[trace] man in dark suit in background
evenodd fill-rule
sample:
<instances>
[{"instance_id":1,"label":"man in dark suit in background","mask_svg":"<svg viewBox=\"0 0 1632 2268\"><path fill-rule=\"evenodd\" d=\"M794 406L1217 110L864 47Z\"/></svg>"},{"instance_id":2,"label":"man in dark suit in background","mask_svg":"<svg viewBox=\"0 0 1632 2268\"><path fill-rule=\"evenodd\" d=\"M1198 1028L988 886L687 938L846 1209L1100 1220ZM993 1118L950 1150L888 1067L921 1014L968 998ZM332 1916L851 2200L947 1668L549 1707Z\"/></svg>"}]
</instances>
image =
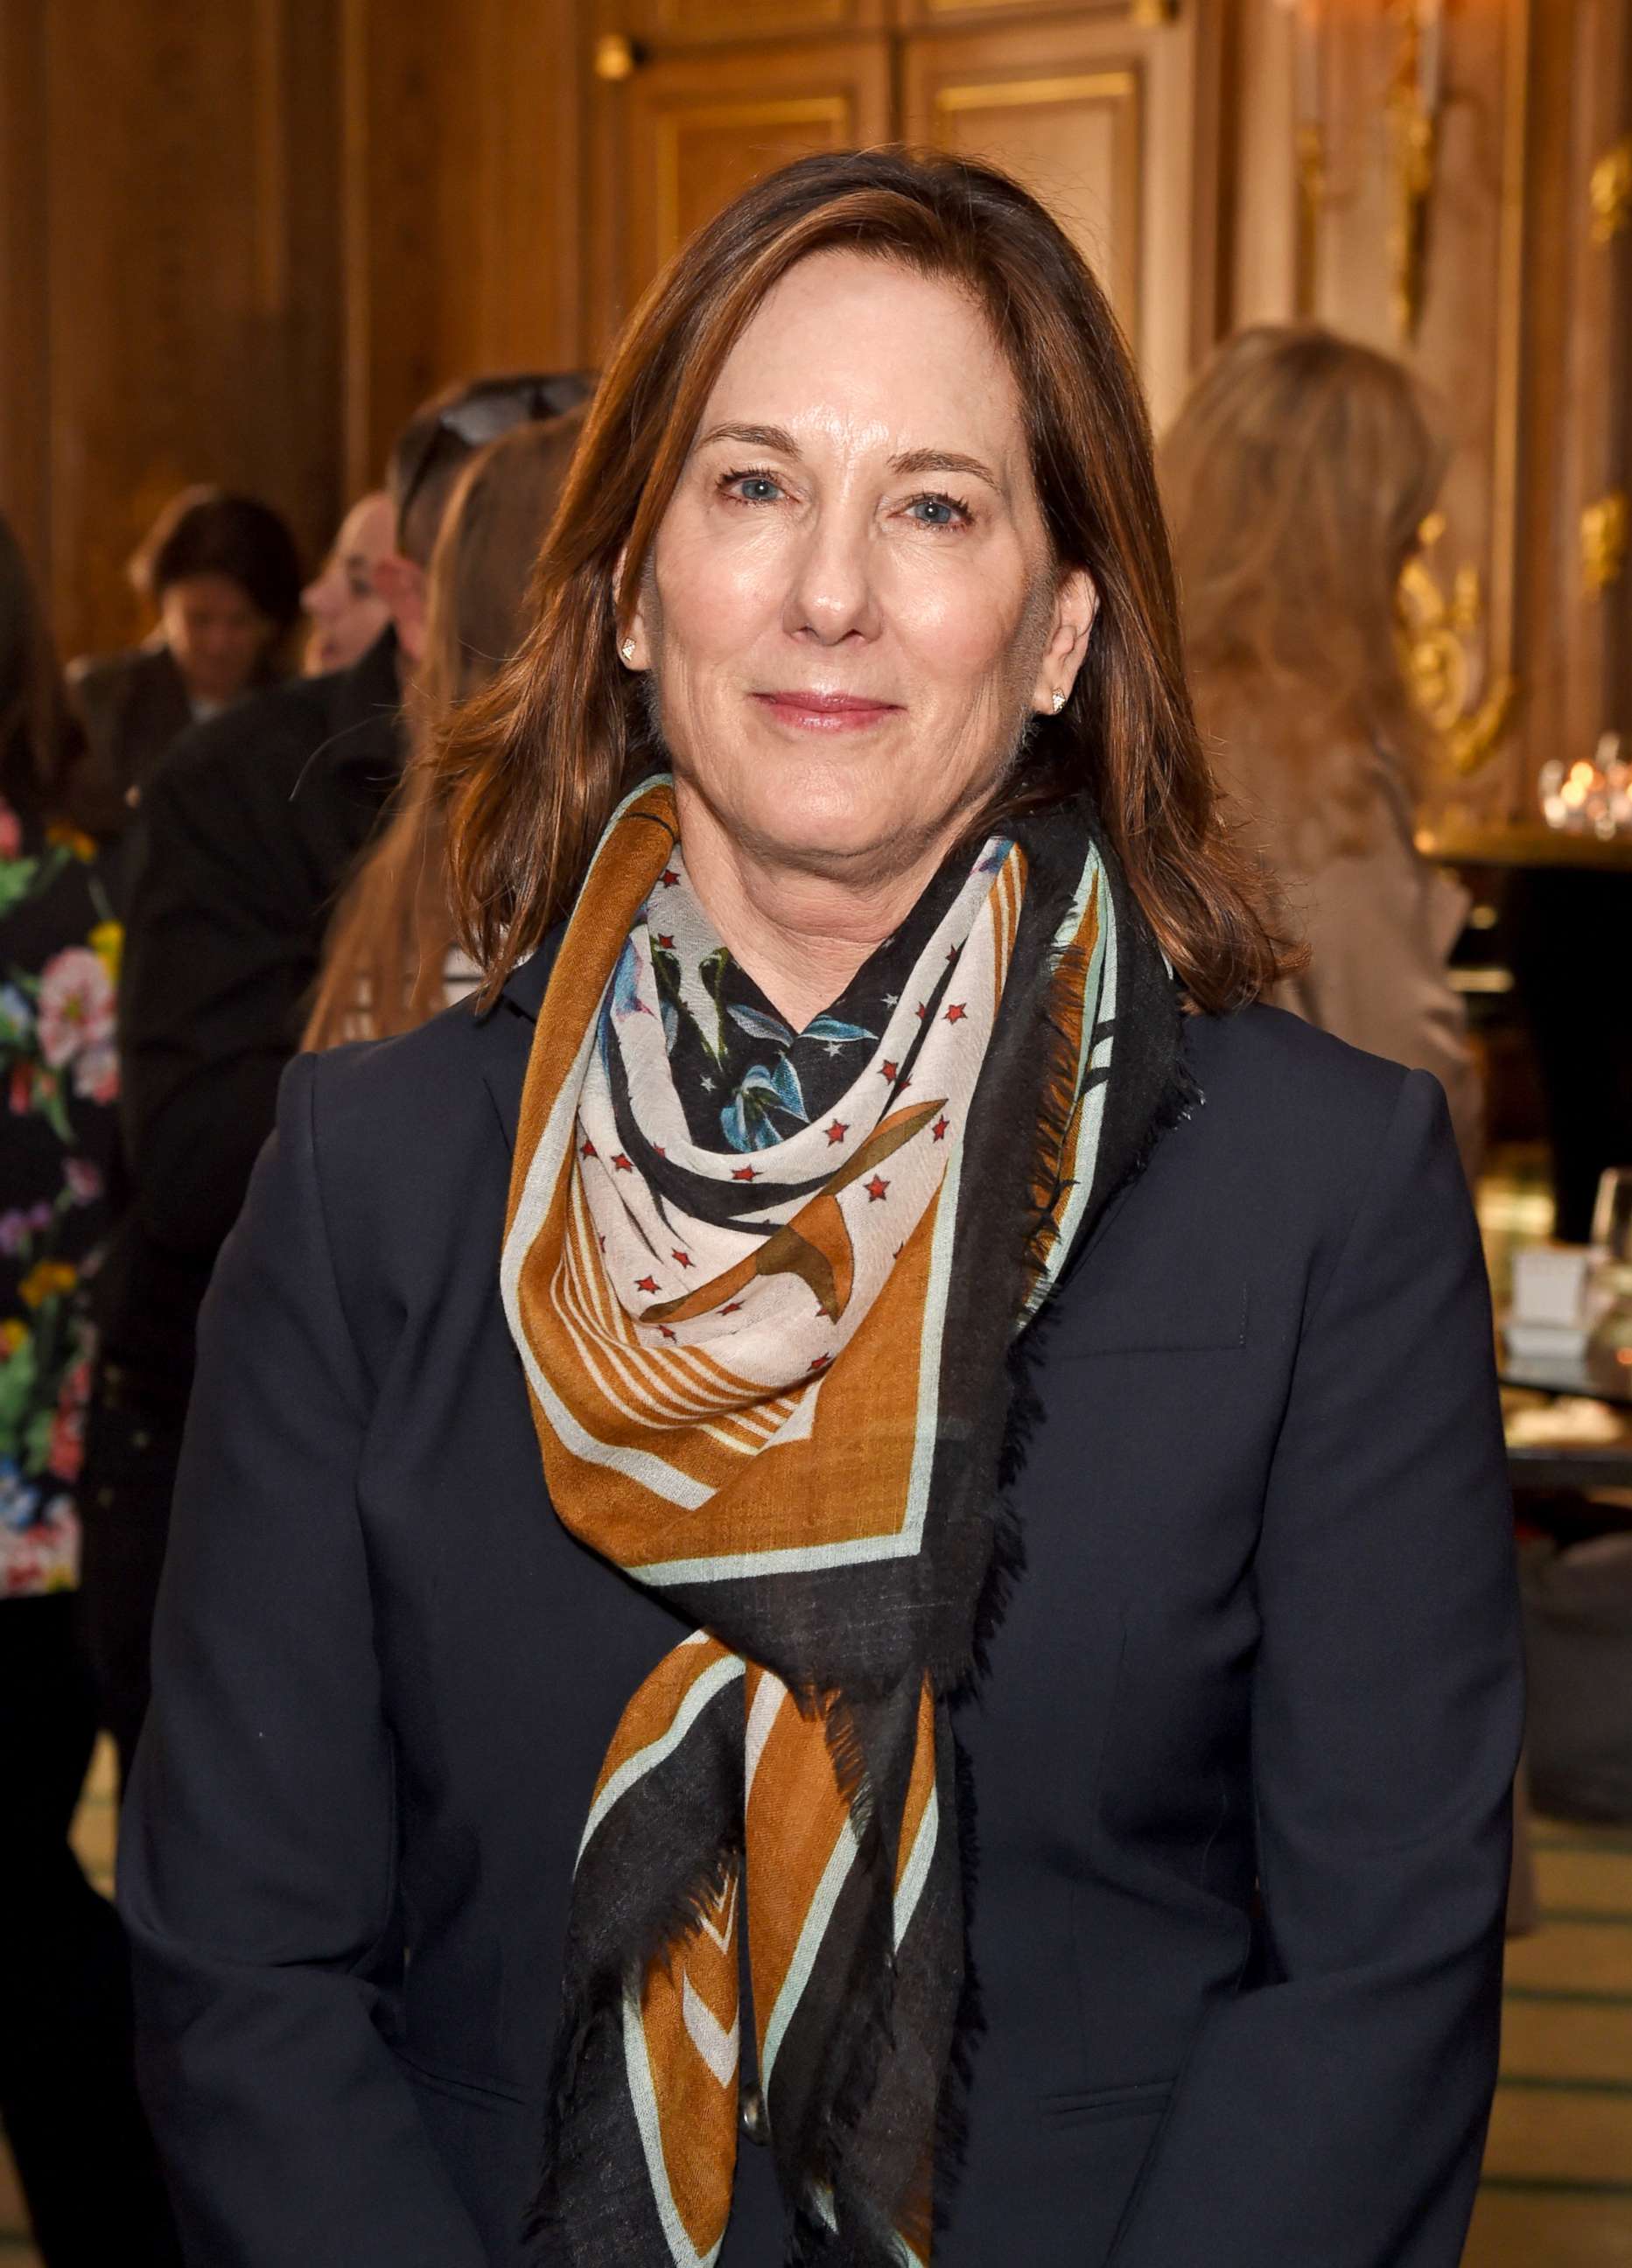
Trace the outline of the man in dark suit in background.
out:
<instances>
[{"instance_id":1,"label":"man in dark suit in background","mask_svg":"<svg viewBox=\"0 0 1632 2268\"><path fill-rule=\"evenodd\" d=\"M149 1637L192 1370L196 1319L218 1252L239 1211L256 1155L273 1125L278 1079L296 1047L333 902L396 785L405 755L401 696L423 645L427 567L456 475L473 451L526 418L556 414L587 394L586 380L529 375L476 381L435 398L411 418L394 447L388 478L396 517L396 553L376 570L393 620L351 668L284 684L182 734L145 790L132 850L120 1016L123 1123L130 1188L100 1292L101 1355L87 1444L85 1582L88 1622L105 1713L126 1774L147 1704Z\"/></svg>"}]
</instances>

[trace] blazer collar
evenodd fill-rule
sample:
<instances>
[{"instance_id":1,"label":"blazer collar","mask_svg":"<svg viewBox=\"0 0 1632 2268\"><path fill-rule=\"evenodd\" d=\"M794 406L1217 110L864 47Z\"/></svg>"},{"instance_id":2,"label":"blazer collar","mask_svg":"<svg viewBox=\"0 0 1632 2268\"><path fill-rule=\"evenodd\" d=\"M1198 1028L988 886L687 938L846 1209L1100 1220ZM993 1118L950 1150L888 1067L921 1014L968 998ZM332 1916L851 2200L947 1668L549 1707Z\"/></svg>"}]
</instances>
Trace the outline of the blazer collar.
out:
<instances>
[{"instance_id":1,"label":"blazer collar","mask_svg":"<svg viewBox=\"0 0 1632 2268\"><path fill-rule=\"evenodd\" d=\"M513 970L502 989L500 998L534 1023L541 1009L549 978L565 929L563 923L549 932L535 953Z\"/></svg>"},{"instance_id":2,"label":"blazer collar","mask_svg":"<svg viewBox=\"0 0 1632 2268\"><path fill-rule=\"evenodd\" d=\"M532 956L513 971L502 989L498 1002L484 1021L491 1053L484 1073L509 1148L513 1151L518 1127L521 1100L535 1029L549 977L565 926L562 924L550 933Z\"/></svg>"}]
</instances>

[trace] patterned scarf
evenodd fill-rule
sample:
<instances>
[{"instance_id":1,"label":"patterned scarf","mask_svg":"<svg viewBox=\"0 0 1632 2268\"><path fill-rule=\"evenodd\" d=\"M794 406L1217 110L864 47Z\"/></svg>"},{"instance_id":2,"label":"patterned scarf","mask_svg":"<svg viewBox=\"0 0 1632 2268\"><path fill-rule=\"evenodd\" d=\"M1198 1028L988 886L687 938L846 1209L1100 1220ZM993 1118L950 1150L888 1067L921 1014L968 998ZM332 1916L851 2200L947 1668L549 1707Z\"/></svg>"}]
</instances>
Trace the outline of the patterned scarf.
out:
<instances>
[{"instance_id":1,"label":"patterned scarf","mask_svg":"<svg viewBox=\"0 0 1632 2268\"><path fill-rule=\"evenodd\" d=\"M571 1533L696 1624L631 1698L600 1771L577 1860L535 2257L559 2268L701 2268L717 2257L730 2210L739 2126L771 2146L790 2218L789 2259L878 2267L929 2260L966 1996L964 1836L949 1699L973 1678L1007 1557L999 1481L1014 1392L1010 1348L1170 1101L1178 1017L1166 969L1084 811L1059 806L946 871L829 1012L794 1034L720 946L684 873L671 784L657 779L628 798L605 833L552 968L526 1080L501 1269L506 1314L524 1364L552 1503ZM745 1929L757 2082L741 2073L738 1995Z\"/></svg>"}]
</instances>

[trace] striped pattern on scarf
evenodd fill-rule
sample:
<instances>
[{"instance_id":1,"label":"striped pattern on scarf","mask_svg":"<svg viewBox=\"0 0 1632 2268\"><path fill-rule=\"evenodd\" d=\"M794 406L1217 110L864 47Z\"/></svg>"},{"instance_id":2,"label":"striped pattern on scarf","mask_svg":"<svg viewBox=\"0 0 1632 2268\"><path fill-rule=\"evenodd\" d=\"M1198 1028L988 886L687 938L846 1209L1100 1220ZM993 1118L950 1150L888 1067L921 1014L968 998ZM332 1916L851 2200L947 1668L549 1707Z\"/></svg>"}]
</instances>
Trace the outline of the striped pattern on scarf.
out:
<instances>
[{"instance_id":1,"label":"striped pattern on scarf","mask_svg":"<svg viewBox=\"0 0 1632 2268\"><path fill-rule=\"evenodd\" d=\"M964 1898L950 1697L972 1677L1001 1546L997 1468L1009 1410L1009 1344L1046 1296L1103 1195L1119 962L1132 945L1149 997L1155 955L1083 814L1052 814L984 846L899 986L899 1004L836 1111L748 1152L698 1144L673 1084L653 952L661 897L686 883L671 783L654 779L628 797L605 833L553 965L525 1083L501 1274L555 1509L570 1531L696 1625L631 1697L594 1787L577 1862L535 2257L553 2268L707 2268L725 2237L741 2125L769 2140L789 2215L789 2258L875 2267L929 2261L953 2052L964 1996ZM1109 1145L1119 1174L1145 1136L1172 1066L1171 1038L1143 1053L1137 1094ZM757 2085L744 2084L739 1996L745 1906Z\"/></svg>"}]
</instances>

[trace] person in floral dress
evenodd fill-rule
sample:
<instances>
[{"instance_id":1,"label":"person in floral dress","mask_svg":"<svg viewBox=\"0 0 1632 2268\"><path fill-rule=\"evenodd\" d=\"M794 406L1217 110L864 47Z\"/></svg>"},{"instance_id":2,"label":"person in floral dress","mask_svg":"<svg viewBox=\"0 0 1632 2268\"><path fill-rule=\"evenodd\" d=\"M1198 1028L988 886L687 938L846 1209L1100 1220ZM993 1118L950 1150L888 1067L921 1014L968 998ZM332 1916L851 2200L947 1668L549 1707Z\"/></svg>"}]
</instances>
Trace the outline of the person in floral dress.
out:
<instances>
[{"instance_id":1,"label":"person in floral dress","mask_svg":"<svg viewBox=\"0 0 1632 2268\"><path fill-rule=\"evenodd\" d=\"M8 1600L72 1588L78 1575L78 1521L72 1487L78 1477L90 1370L82 1285L98 1259L113 1141L118 1069L113 1044L114 986L119 938L80 839L69 830L30 831L10 800L0 800L0 1060L6 1085L5 1169L0 1223L0 1594Z\"/></svg>"},{"instance_id":2,"label":"person in floral dress","mask_svg":"<svg viewBox=\"0 0 1632 2268\"><path fill-rule=\"evenodd\" d=\"M132 2077L127 1955L114 1911L85 1878L68 1838L97 1730L97 1709L76 1616L80 1526L77 1498L92 1361L85 1298L107 1226L107 1188L116 1158L114 987L121 937L96 870L94 843L58 811L56 791L70 747L54 660L16 540L0 521L0 1734L5 1762L7 1859L0 1873L0 2111L46 2268L89 2268L92 2262L169 2263L179 2257Z\"/></svg>"}]
</instances>

